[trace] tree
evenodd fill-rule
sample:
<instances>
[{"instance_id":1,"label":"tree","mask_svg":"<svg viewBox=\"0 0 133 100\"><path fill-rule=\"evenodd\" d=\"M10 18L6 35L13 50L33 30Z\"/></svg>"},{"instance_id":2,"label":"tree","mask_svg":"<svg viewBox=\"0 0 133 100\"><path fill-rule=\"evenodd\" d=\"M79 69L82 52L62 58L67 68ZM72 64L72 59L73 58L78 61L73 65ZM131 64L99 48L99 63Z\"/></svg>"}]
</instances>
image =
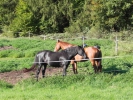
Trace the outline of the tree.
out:
<instances>
[{"instance_id":1,"label":"tree","mask_svg":"<svg viewBox=\"0 0 133 100\"><path fill-rule=\"evenodd\" d=\"M33 15L30 11L27 4L25 4L27 3L22 0L19 0L19 1L15 9L16 10L15 14L16 16L10 25L11 30L15 32L23 32L32 31L33 27L30 26L31 22L31 19Z\"/></svg>"},{"instance_id":2,"label":"tree","mask_svg":"<svg viewBox=\"0 0 133 100\"><path fill-rule=\"evenodd\" d=\"M98 2L99 6L100 7L97 7L95 11L94 11L96 15L94 16L97 16L94 23L100 28L105 29L103 30L107 30L114 29L115 31L119 31L125 29L126 29L130 26L131 28L133 24L132 25L133 19L132 21L133 9L132 11L133 7L132 0L109 0L111 1L107 0L103 0L99 1L100 0L94 0L96 5Z\"/></svg>"},{"instance_id":3,"label":"tree","mask_svg":"<svg viewBox=\"0 0 133 100\"><path fill-rule=\"evenodd\" d=\"M15 14L15 9L18 2L18 0L1 0L0 3L0 25L1 29L5 26L9 26L12 22L13 18L14 20L15 15L14 12Z\"/></svg>"},{"instance_id":4,"label":"tree","mask_svg":"<svg viewBox=\"0 0 133 100\"><path fill-rule=\"evenodd\" d=\"M41 30L47 33L59 32L63 32L65 31L64 29L70 26L70 25L74 20L75 22L75 20L78 15L82 10L81 10L84 3L83 2L85 1L77 0L72 1L70 0L44 0L46 1L40 0L29 0L27 1L31 9L35 15L34 19L39 19L35 16L38 15L40 17L40 21L39 26L40 30Z\"/></svg>"},{"instance_id":5,"label":"tree","mask_svg":"<svg viewBox=\"0 0 133 100\"><path fill-rule=\"evenodd\" d=\"M25 33L29 31L35 34L46 33L58 33L65 32L65 31L73 33L82 32L86 29L92 29L105 31L106 30L111 31L109 30L114 29L116 31L127 29L133 26L133 1L131 0L2 0L4 1L0 1L0 11L1 9L0 16L0 29L4 26L6 26L11 30L15 32L23 32Z\"/></svg>"}]
</instances>

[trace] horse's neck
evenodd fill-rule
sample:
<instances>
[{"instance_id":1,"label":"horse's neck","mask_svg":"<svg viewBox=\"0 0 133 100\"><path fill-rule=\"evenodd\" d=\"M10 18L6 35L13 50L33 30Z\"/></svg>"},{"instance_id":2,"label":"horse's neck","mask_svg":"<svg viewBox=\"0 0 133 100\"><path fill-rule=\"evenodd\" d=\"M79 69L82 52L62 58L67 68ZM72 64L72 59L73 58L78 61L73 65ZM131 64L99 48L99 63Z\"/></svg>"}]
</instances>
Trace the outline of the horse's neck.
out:
<instances>
[{"instance_id":1,"label":"horse's neck","mask_svg":"<svg viewBox=\"0 0 133 100\"><path fill-rule=\"evenodd\" d=\"M84 48L85 54L88 50L88 47L86 47Z\"/></svg>"},{"instance_id":2,"label":"horse's neck","mask_svg":"<svg viewBox=\"0 0 133 100\"><path fill-rule=\"evenodd\" d=\"M71 50L66 50L66 51L68 55L69 59L71 59L78 54L74 49L74 51L70 49Z\"/></svg>"},{"instance_id":3,"label":"horse's neck","mask_svg":"<svg viewBox=\"0 0 133 100\"><path fill-rule=\"evenodd\" d=\"M66 49L75 45L70 44L62 43L61 45L61 49Z\"/></svg>"}]
</instances>

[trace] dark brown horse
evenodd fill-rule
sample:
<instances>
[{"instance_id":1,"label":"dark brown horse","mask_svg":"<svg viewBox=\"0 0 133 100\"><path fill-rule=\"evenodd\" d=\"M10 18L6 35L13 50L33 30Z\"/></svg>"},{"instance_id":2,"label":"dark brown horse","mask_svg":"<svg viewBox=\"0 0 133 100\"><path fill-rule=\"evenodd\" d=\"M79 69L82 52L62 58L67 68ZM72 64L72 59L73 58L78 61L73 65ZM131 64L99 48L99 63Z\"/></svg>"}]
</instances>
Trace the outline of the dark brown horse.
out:
<instances>
[{"instance_id":1,"label":"dark brown horse","mask_svg":"<svg viewBox=\"0 0 133 100\"><path fill-rule=\"evenodd\" d=\"M95 73L103 71L102 70L102 63L101 65L102 61L102 58L101 60L102 56L102 53L99 47L95 46L93 47L85 47L84 50L92 65L94 69ZM61 49L65 49L69 47L75 46L75 45L65 42L58 40L55 47L54 51L59 51ZM82 56L78 55L77 54L74 58L76 61L71 61L71 63L73 67L73 71L76 75L77 73L77 61L84 61L82 60Z\"/></svg>"},{"instance_id":2,"label":"dark brown horse","mask_svg":"<svg viewBox=\"0 0 133 100\"><path fill-rule=\"evenodd\" d=\"M84 58L85 60L86 56L86 55L84 51L84 48L80 46L75 46L73 47L67 48L63 50L62 50L59 52L54 52L49 50L45 50L40 52L36 54L34 62L31 68L29 69L28 69L23 70L26 72L31 70L37 66L38 64L38 66L36 77L38 82L38 76L43 65L42 74L43 78L45 76L45 72L47 65L55 67L63 67L63 76L67 75L66 74L66 71L69 65L71 60L74 56L78 54Z\"/></svg>"}]
</instances>

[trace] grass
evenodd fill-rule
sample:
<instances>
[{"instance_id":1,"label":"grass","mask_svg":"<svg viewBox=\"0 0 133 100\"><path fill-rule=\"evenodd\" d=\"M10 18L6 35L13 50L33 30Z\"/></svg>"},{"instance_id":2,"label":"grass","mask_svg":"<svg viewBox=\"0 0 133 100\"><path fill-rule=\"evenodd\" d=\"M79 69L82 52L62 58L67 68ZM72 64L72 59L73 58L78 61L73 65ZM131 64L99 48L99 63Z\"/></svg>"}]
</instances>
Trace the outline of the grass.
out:
<instances>
[{"instance_id":1,"label":"grass","mask_svg":"<svg viewBox=\"0 0 133 100\"><path fill-rule=\"evenodd\" d=\"M54 48L53 46L55 43L55 41L48 41L50 40L46 41L34 39L18 38L18 39L9 40L5 40L5 39L0 40L0 43L1 47L6 46L11 46L15 49L8 50L0 51L0 58L7 57L19 58L26 57L34 57L34 56L38 51L46 49L51 50L55 49ZM50 44L51 46L48 45Z\"/></svg>"},{"instance_id":2,"label":"grass","mask_svg":"<svg viewBox=\"0 0 133 100\"><path fill-rule=\"evenodd\" d=\"M102 60L103 69L103 73L95 74L93 73L93 69L90 62L89 61L85 62L78 62L78 72L80 72L76 75L69 75L65 77L60 76L56 76L48 77L39 80L37 83L35 79L27 79L22 81L15 85L14 86L5 82L1 81L0 82L0 100L132 100L133 96L133 63L132 59L133 59L132 55L133 53L129 47L130 45L132 48L132 44L126 43L123 44L119 44L119 48L126 50L127 50L127 52L119 51L118 56L120 57L114 58L107 58ZM17 39L0 39L0 47L7 46L11 46L15 49L0 51L0 72L5 72L13 70L19 70L25 68L29 68L31 65L34 59L35 54L39 51L44 49L53 50L55 45L55 40L47 40L33 39L19 38ZM108 40L107 39L103 40L96 40L92 39L94 40L85 40L85 42L88 46L99 45L100 45L102 51L103 57L103 58L107 56L114 56L115 54L114 49L115 45L114 41ZM71 40L70 43L80 45L82 44L82 40ZM128 48L130 49L126 49L126 46Z\"/></svg>"},{"instance_id":3,"label":"grass","mask_svg":"<svg viewBox=\"0 0 133 100\"><path fill-rule=\"evenodd\" d=\"M96 75L94 74L88 75L84 75L82 74L69 76L65 77L59 76L55 76L48 78L43 79L38 82L37 82L33 79L26 80L18 84L12 88L2 89L0 99L9 100L33 100L45 100L43 99L50 100L75 100L73 99L80 100L104 100L121 100L119 99L126 100L131 100L132 97L133 99L133 83L132 85L133 79L131 76L133 74L126 73L128 74L118 74L116 75L103 73L101 74Z\"/></svg>"},{"instance_id":4,"label":"grass","mask_svg":"<svg viewBox=\"0 0 133 100\"><path fill-rule=\"evenodd\" d=\"M0 72L8 72L14 70L20 70L24 68L27 68L31 66L34 60L32 59L34 58L18 58L20 59L13 58L15 59L9 58L11 59L7 58L3 58L3 60L2 58L0 64L1 68L0 66Z\"/></svg>"}]
</instances>

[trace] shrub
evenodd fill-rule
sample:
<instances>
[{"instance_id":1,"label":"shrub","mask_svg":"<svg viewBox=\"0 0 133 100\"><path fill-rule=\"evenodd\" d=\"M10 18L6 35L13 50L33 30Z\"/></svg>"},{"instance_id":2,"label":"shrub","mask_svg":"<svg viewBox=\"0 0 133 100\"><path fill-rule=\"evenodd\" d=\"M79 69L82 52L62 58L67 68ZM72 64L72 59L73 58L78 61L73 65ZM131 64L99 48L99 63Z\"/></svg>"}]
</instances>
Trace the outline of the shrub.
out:
<instances>
[{"instance_id":1,"label":"shrub","mask_svg":"<svg viewBox=\"0 0 133 100\"><path fill-rule=\"evenodd\" d=\"M19 58L24 57L24 55L23 51L19 50L12 50L9 55L8 57Z\"/></svg>"},{"instance_id":2,"label":"shrub","mask_svg":"<svg viewBox=\"0 0 133 100\"><path fill-rule=\"evenodd\" d=\"M24 57L24 53L22 52L18 52L12 55L14 56L11 57L15 58L19 58Z\"/></svg>"},{"instance_id":3,"label":"shrub","mask_svg":"<svg viewBox=\"0 0 133 100\"><path fill-rule=\"evenodd\" d=\"M4 51L0 51L0 58L4 57L8 57L11 51L12 50L2 50Z\"/></svg>"},{"instance_id":4,"label":"shrub","mask_svg":"<svg viewBox=\"0 0 133 100\"><path fill-rule=\"evenodd\" d=\"M30 50L25 52L25 57L34 57L36 55L37 51L38 50Z\"/></svg>"}]
</instances>

